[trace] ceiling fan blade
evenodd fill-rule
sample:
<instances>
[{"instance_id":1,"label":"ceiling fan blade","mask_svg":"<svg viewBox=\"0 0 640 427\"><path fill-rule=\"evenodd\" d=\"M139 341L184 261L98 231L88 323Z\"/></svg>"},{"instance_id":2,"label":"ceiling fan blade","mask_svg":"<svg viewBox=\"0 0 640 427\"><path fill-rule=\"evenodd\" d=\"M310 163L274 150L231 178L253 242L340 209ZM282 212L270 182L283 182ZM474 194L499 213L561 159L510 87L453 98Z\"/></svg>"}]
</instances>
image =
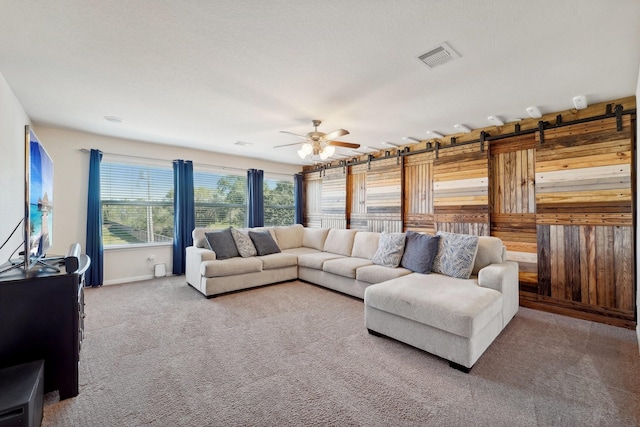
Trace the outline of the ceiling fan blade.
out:
<instances>
[{"instance_id":1,"label":"ceiling fan blade","mask_svg":"<svg viewBox=\"0 0 640 427\"><path fill-rule=\"evenodd\" d=\"M307 139L307 137L306 135L302 135L287 131L279 131L280 133L284 133L289 134L300 137L301 138Z\"/></svg>"},{"instance_id":2,"label":"ceiling fan blade","mask_svg":"<svg viewBox=\"0 0 640 427\"><path fill-rule=\"evenodd\" d=\"M344 129L339 129L328 133L324 135L324 139L328 140L349 134L349 131L348 131Z\"/></svg>"},{"instance_id":3,"label":"ceiling fan blade","mask_svg":"<svg viewBox=\"0 0 640 427\"><path fill-rule=\"evenodd\" d=\"M278 148L283 147L297 145L306 143L304 142L295 142L297 143L293 143L280 145L273 146L273 148Z\"/></svg>"},{"instance_id":4,"label":"ceiling fan blade","mask_svg":"<svg viewBox=\"0 0 640 427\"><path fill-rule=\"evenodd\" d=\"M349 148L356 149L360 147L360 144L346 142L338 141L330 141L329 140L328 145L343 147Z\"/></svg>"}]
</instances>

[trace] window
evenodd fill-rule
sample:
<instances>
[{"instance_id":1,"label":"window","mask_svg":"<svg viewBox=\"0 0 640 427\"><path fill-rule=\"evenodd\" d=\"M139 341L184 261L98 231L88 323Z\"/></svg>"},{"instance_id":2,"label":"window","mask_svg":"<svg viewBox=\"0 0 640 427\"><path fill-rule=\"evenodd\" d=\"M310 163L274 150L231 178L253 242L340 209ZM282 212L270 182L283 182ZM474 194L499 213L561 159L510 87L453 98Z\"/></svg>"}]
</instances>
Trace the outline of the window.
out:
<instances>
[{"instance_id":1,"label":"window","mask_svg":"<svg viewBox=\"0 0 640 427\"><path fill-rule=\"evenodd\" d=\"M265 176L263 184L264 200L264 226L292 225L294 222L294 185L293 176L284 176L270 175L269 177Z\"/></svg>"},{"instance_id":2,"label":"window","mask_svg":"<svg viewBox=\"0 0 640 427\"><path fill-rule=\"evenodd\" d=\"M231 226L238 228L246 227L247 209L247 184L246 171L235 174L222 170L209 169L194 171L195 227L224 228Z\"/></svg>"},{"instance_id":3,"label":"window","mask_svg":"<svg viewBox=\"0 0 640 427\"><path fill-rule=\"evenodd\" d=\"M173 170L170 162L161 162L161 165L137 164L103 160L100 167L101 187L101 199L103 218L103 243L105 247L112 246L159 243L171 243L173 239L174 218L173 211L174 192L173 187Z\"/></svg>"}]
</instances>

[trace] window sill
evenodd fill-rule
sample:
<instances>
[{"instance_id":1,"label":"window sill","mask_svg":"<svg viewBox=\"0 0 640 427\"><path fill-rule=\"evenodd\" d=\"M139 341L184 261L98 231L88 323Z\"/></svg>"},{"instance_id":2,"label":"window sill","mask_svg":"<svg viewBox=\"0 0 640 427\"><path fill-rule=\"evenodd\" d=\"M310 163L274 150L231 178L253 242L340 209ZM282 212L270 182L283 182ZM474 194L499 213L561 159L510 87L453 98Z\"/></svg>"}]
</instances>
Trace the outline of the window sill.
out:
<instances>
[{"instance_id":1,"label":"window sill","mask_svg":"<svg viewBox=\"0 0 640 427\"><path fill-rule=\"evenodd\" d=\"M134 244L118 245L114 245L104 246L104 251L111 251L130 250L159 247L172 247L174 243L170 242L163 242L161 243L146 243Z\"/></svg>"}]
</instances>

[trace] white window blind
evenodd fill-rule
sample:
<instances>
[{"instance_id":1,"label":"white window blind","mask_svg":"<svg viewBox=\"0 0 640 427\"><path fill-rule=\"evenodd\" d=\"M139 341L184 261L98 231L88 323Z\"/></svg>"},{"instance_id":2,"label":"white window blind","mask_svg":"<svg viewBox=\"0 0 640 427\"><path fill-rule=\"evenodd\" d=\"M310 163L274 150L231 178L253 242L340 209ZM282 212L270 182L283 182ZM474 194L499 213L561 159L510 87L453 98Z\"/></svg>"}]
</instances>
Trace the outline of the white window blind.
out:
<instances>
[{"instance_id":1,"label":"white window blind","mask_svg":"<svg viewBox=\"0 0 640 427\"><path fill-rule=\"evenodd\" d=\"M263 185L264 199L264 225L269 226L292 225L294 222L294 183L293 176L270 174L264 177Z\"/></svg>"},{"instance_id":2,"label":"white window blind","mask_svg":"<svg viewBox=\"0 0 640 427\"><path fill-rule=\"evenodd\" d=\"M169 243L173 241L174 218L173 206L174 196L172 163L168 162L156 165L131 163L124 161L119 163L117 158L113 160L103 160L100 167L101 185L101 199L103 218L103 243L105 247L109 246L160 243Z\"/></svg>"},{"instance_id":3,"label":"white window blind","mask_svg":"<svg viewBox=\"0 0 640 427\"><path fill-rule=\"evenodd\" d=\"M231 226L238 228L246 227L247 222L247 183L246 172L239 171L234 173L227 170L207 169L194 170L195 227L218 228L225 228Z\"/></svg>"}]
</instances>

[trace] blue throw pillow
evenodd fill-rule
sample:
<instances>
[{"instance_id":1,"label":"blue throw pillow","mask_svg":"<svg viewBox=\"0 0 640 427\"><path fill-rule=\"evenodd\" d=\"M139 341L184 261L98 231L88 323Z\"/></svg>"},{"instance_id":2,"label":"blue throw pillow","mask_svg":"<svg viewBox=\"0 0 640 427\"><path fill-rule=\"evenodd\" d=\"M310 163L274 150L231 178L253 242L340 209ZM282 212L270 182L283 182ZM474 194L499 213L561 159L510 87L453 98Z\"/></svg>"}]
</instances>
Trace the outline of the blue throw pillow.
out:
<instances>
[{"instance_id":1,"label":"blue throw pillow","mask_svg":"<svg viewBox=\"0 0 640 427\"><path fill-rule=\"evenodd\" d=\"M215 232L211 232L205 233L205 237L210 250L214 251L216 254L216 259L221 260L240 256L232 235L230 228Z\"/></svg>"},{"instance_id":2,"label":"blue throw pillow","mask_svg":"<svg viewBox=\"0 0 640 427\"><path fill-rule=\"evenodd\" d=\"M406 231L406 240L404 254L401 262L401 266L407 269L418 273L427 274L431 273L433 262L438 251L440 236L436 236L426 235L411 231Z\"/></svg>"}]
</instances>

